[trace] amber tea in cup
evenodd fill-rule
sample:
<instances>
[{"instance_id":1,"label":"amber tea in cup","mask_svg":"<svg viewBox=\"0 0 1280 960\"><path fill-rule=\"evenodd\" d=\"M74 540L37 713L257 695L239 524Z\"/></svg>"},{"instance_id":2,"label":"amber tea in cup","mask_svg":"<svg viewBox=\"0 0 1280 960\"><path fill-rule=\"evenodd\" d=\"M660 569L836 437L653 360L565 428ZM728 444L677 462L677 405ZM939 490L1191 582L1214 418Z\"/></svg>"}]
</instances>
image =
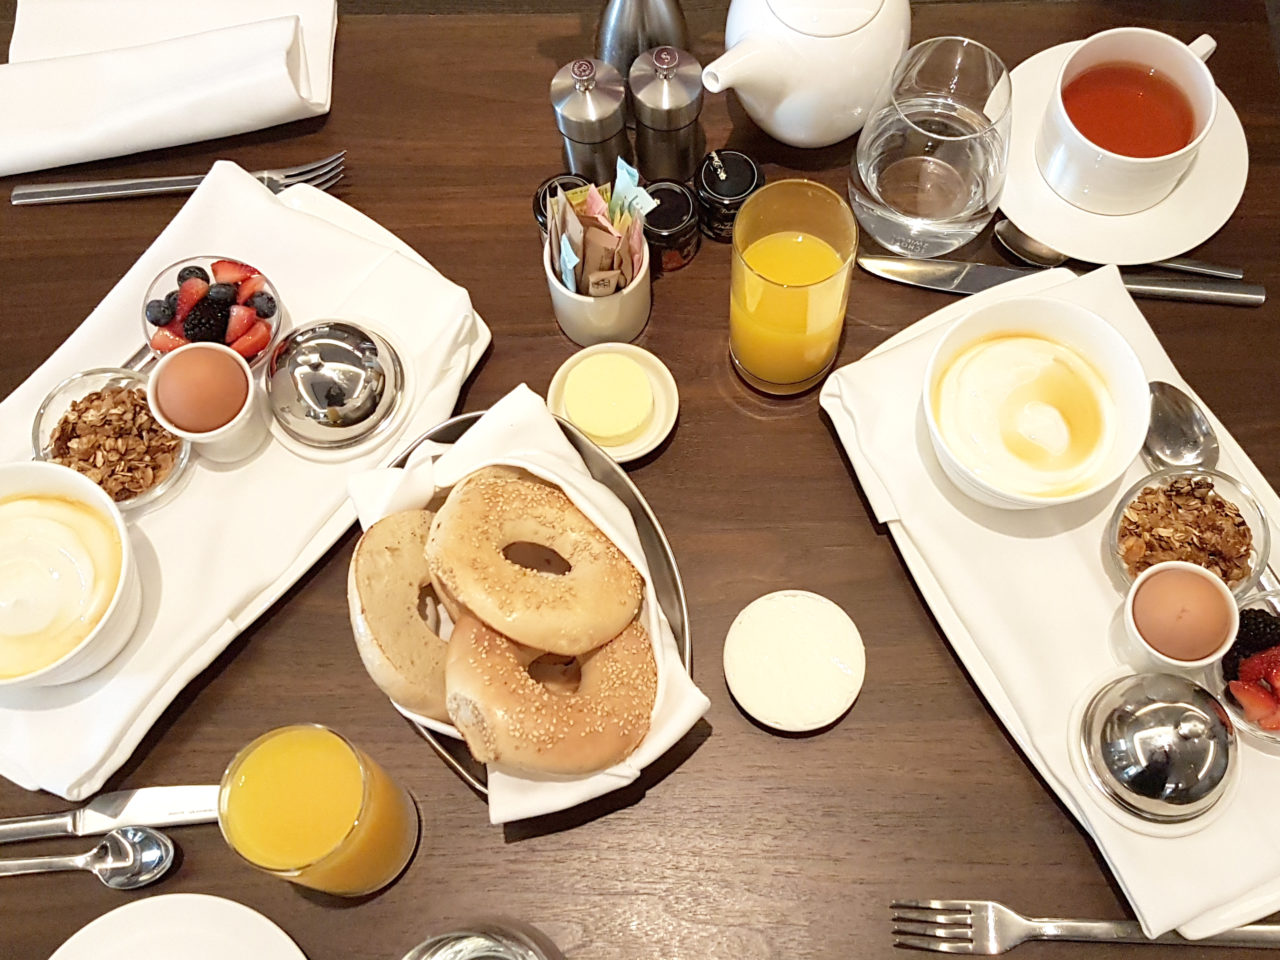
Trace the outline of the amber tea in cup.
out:
<instances>
[{"instance_id":1,"label":"amber tea in cup","mask_svg":"<svg viewBox=\"0 0 1280 960\"><path fill-rule=\"evenodd\" d=\"M1188 145L1196 135L1195 115L1187 94L1168 76L1156 68L1141 63L1117 61L1098 64L1083 71L1062 89L1062 99L1067 115L1080 133L1097 146L1120 155L1137 158L1152 158L1174 153Z\"/></svg>"}]
</instances>

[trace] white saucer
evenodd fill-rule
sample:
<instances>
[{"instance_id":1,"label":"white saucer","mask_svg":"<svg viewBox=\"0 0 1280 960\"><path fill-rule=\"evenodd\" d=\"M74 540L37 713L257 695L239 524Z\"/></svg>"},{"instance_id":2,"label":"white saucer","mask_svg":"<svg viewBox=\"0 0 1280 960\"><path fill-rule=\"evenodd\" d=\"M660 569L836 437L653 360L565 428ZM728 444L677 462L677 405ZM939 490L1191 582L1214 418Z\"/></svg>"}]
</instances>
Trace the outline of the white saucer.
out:
<instances>
[{"instance_id":1,"label":"white saucer","mask_svg":"<svg viewBox=\"0 0 1280 960\"><path fill-rule=\"evenodd\" d=\"M586 357L601 353L617 353L638 362L648 377L653 396L653 411L648 429L639 437L629 443L613 447L600 447L616 462L625 463L638 459L656 448L670 432L675 423L679 405L678 387L670 371L660 359L645 349L628 343L609 342L594 345L580 350L563 363L552 379L547 394L547 404L552 413L571 422L566 411L564 400L564 387L569 371Z\"/></svg>"},{"instance_id":2,"label":"white saucer","mask_svg":"<svg viewBox=\"0 0 1280 960\"><path fill-rule=\"evenodd\" d=\"M1013 70L1012 128L1007 177L1000 203L1002 211L1020 230L1065 254L1086 262L1125 265L1144 264L1181 255L1208 239L1231 217L1242 195L1248 174L1248 146L1238 116L1220 90L1216 121L1202 145L1190 170L1170 195L1152 208L1131 215L1111 216L1089 213L1060 198L1041 176L1034 155L1035 139L1060 66L1079 41L1058 45L1034 55Z\"/></svg>"},{"instance_id":3,"label":"white saucer","mask_svg":"<svg viewBox=\"0 0 1280 960\"><path fill-rule=\"evenodd\" d=\"M169 894L137 900L106 913L80 929L59 947L49 960L136 960L147 957L181 956L185 960L224 960L231 957L250 957L256 960L306 960L304 953L276 924L248 907L228 899L202 894Z\"/></svg>"}]
</instances>

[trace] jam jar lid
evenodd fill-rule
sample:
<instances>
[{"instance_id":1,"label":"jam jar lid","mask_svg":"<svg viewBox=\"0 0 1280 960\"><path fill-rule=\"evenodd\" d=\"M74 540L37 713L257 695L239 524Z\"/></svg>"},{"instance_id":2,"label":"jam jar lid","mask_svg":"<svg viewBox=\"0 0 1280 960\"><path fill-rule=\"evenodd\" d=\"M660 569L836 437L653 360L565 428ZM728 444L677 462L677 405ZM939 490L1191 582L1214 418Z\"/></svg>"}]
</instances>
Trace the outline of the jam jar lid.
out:
<instances>
[{"instance_id":1,"label":"jam jar lid","mask_svg":"<svg viewBox=\"0 0 1280 960\"><path fill-rule=\"evenodd\" d=\"M715 150L708 154L701 163L695 180L699 197L710 205L737 206L764 183L763 172L752 158L736 150Z\"/></svg>"},{"instance_id":2,"label":"jam jar lid","mask_svg":"<svg viewBox=\"0 0 1280 960\"><path fill-rule=\"evenodd\" d=\"M552 189L557 189L561 195L579 187L589 186L589 182L586 178L570 173L561 173L548 178L541 183L534 192L532 204L534 216L539 225L545 227L548 219L547 203Z\"/></svg>"},{"instance_id":3,"label":"jam jar lid","mask_svg":"<svg viewBox=\"0 0 1280 960\"><path fill-rule=\"evenodd\" d=\"M646 187L648 193L659 204L646 214L644 232L647 237L654 239L677 235L697 225L697 210L693 194L684 184L674 181L654 181Z\"/></svg>"},{"instance_id":4,"label":"jam jar lid","mask_svg":"<svg viewBox=\"0 0 1280 960\"><path fill-rule=\"evenodd\" d=\"M594 143L608 140L624 128L625 84L619 72L605 61L582 57L565 65L554 76L550 85L550 96L558 129L570 139L585 143Z\"/></svg>"}]
</instances>

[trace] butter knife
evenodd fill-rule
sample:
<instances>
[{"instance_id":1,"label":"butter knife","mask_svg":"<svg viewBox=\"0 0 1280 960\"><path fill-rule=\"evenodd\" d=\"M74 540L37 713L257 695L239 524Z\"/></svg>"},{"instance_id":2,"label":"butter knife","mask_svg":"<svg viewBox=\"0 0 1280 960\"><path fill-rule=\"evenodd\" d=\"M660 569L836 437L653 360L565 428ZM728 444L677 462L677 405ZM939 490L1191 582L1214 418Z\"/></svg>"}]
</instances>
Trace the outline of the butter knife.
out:
<instances>
[{"instance_id":1,"label":"butter knife","mask_svg":"<svg viewBox=\"0 0 1280 960\"><path fill-rule=\"evenodd\" d=\"M859 255L856 260L861 268L877 276L905 284L957 294L974 294L1013 279L1042 271L1038 267L997 265L937 259L919 259L891 256ZM1257 307L1266 301L1264 286L1235 280L1166 278L1157 275L1122 275L1124 286L1135 297Z\"/></svg>"},{"instance_id":2,"label":"butter knife","mask_svg":"<svg viewBox=\"0 0 1280 960\"><path fill-rule=\"evenodd\" d=\"M30 816L0 820L0 843L56 836L87 836L104 834L118 827L131 826L161 827L217 821L219 785L188 785L148 787L102 794L81 807L55 814Z\"/></svg>"}]
</instances>

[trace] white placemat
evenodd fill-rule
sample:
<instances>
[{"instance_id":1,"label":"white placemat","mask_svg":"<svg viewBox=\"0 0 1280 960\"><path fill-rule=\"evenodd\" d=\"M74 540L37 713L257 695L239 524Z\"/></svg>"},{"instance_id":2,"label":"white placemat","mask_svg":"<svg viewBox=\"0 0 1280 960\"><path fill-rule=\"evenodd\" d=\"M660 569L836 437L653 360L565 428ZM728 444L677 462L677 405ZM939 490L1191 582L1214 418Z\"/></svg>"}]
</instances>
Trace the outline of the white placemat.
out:
<instances>
[{"instance_id":1,"label":"white placemat","mask_svg":"<svg viewBox=\"0 0 1280 960\"><path fill-rule=\"evenodd\" d=\"M394 237L340 201L310 187L294 187L277 197L233 163L220 162L164 231L63 346L0 405L0 460L29 459L29 427L37 406L51 386L82 368L120 363L142 342L139 313L146 289L159 270L185 256L215 253L252 263L272 278L294 326L325 318L356 317L394 334L410 372L407 418L378 445L346 461L316 462L275 441L231 469L196 460L175 492L153 508L128 515L143 582L143 617L129 646L104 671L61 687L0 692L0 774L30 789L42 788L74 800L89 796L121 765L175 695L314 563L355 519L346 499L347 477L394 459L398 446L450 415L464 380L491 341L489 331L472 309L469 296Z\"/></svg>"},{"instance_id":2,"label":"white placemat","mask_svg":"<svg viewBox=\"0 0 1280 960\"><path fill-rule=\"evenodd\" d=\"M1110 642L1121 598L1100 563L1103 528L1122 490L1146 471L1136 462L1121 484L1083 503L1050 510L1015 512L985 507L966 498L941 474L922 424L921 395L924 366L945 325L982 304L1020 294L1059 297L1086 306L1110 320L1134 347L1150 379L1163 379L1188 389L1111 266L1077 279L1067 270L1053 270L1018 280L953 304L913 325L864 358L835 372L824 385L821 398L878 519L886 523L950 643L986 699L1039 772L1094 839L1149 935L1175 928L1188 937L1204 937L1280 909L1280 840L1258 831L1280 786L1280 761L1241 744L1241 784L1224 813L1190 836L1157 838L1126 828L1103 807L1104 801L1075 775L1069 757L1069 720L1075 703L1117 669ZM1223 426L1213 421L1222 442L1222 469L1247 481L1275 517L1280 501ZM1228 853L1248 849L1247 863Z\"/></svg>"}]
</instances>

